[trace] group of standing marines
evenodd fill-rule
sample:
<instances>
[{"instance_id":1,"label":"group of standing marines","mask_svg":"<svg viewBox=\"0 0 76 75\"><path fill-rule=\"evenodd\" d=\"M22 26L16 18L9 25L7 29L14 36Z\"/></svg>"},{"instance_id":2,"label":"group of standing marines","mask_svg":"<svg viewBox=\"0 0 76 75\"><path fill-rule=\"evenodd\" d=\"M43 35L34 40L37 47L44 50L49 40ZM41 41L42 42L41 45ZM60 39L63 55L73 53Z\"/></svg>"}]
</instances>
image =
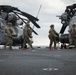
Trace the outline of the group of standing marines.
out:
<instances>
[{"instance_id":1,"label":"group of standing marines","mask_svg":"<svg viewBox=\"0 0 76 75\"><path fill-rule=\"evenodd\" d=\"M57 41L58 40L56 40L59 34L55 31L53 23L50 27L49 34L48 36L50 41L49 48L50 49L52 49L52 45L54 42L54 46L53 49L57 49L56 45ZM69 41L69 45L74 45L75 47L74 48L76 49L76 24L73 24L71 29L69 31L69 39L68 37Z\"/></svg>"},{"instance_id":2,"label":"group of standing marines","mask_svg":"<svg viewBox=\"0 0 76 75\"><path fill-rule=\"evenodd\" d=\"M32 32L30 28L30 24L28 23L27 23L24 28L23 31L23 44L22 49L24 50L27 43L31 48L32 49L34 49L32 45L32 41L31 40L32 36ZM7 45L8 47L9 45L10 51L12 49L13 41L13 35L12 37L13 32L12 28L12 24L13 23L9 22L8 21L7 26L5 29L6 37L7 37L7 41L5 45L4 46L5 50Z\"/></svg>"},{"instance_id":3,"label":"group of standing marines","mask_svg":"<svg viewBox=\"0 0 76 75\"><path fill-rule=\"evenodd\" d=\"M32 32L30 28L30 24L28 23L27 23L24 28L23 31L23 44L22 48L23 50L26 49L25 47L27 43L29 45L31 49L34 49L32 45L32 41L31 40L32 36ZM12 37L13 32L12 27L12 23L10 22L8 22L7 29L6 27L5 31L7 35L7 42L4 46L5 50L7 45L8 46L9 46L10 49L12 49L13 39L13 35ZM58 34L55 30L54 27L53 23L50 27L49 34L48 36L50 40L50 44L49 47L51 50L51 48L54 41L54 49L56 49L56 38Z\"/></svg>"},{"instance_id":4,"label":"group of standing marines","mask_svg":"<svg viewBox=\"0 0 76 75\"><path fill-rule=\"evenodd\" d=\"M32 41L31 40L32 36L32 32L30 28L30 24L28 23L27 23L24 28L23 31L23 44L22 48L23 50L26 49L25 47L27 43L29 45L31 49L34 49L32 45ZM57 43L56 38L57 38L59 34L55 31L54 26L54 24L52 24L51 26L50 24L50 29L48 33L49 33L48 37L50 41L49 48L50 49L52 49L52 45L54 42L54 46L53 49L57 49L56 44ZM10 22L8 22L7 29L6 27L5 31L7 35L7 42L4 46L5 50L6 48L6 46L11 46L8 48L12 49L13 39L13 35L12 37L13 32L12 27L12 23ZM73 23L72 28L69 32L71 37L72 42L74 43L76 49L76 24L74 24Z\"/></svg>"}]
</instances>

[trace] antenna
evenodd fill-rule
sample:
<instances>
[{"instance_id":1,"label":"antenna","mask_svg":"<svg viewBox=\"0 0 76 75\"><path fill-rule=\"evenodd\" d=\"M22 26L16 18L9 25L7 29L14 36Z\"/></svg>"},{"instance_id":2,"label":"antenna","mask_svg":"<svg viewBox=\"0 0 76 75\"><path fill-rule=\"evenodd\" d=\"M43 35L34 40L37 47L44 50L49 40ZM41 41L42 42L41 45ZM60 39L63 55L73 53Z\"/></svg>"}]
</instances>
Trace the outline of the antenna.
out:
<instances>
[{"instance_id":1,"label":"antenna","mask_svg":"<svg viewBox=\"0 0 76 75\"><path fill-rule=\"evenodd\" d=\"M38 18L39 13L42 6L41 4L40 6L36 17ZM34 25L33 28L34 30Z\"/></svg>"},{"instance_id":2,"label":"antenna","mask_svg":"<svg viewBox=\"0 0 76 75\"><path fill-rule=\"evenodd\" d=\"M40 6L36 17L38 18L39 13L42 6L41 4Z\"/></svg>"}]
</instances>

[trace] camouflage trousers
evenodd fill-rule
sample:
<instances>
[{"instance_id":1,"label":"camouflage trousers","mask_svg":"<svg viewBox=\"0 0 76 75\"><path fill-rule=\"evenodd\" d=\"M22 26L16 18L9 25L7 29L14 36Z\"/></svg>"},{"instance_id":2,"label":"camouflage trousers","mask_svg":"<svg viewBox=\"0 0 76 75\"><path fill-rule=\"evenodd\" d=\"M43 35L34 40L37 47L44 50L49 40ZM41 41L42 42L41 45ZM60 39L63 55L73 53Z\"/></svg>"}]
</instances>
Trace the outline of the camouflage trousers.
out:
<instances>
[{"instance_id":1,"label":"camouflage trousers","mask_svg":"<svg viewBox=\"0 0 76 75\"><path fill-rule=\"evenodd\" d=\"M24 49L26 44L28 44L31 48L32 50L33 48L32 44L29 38L26 39L26 37L23 42L23 49Z\"/></svg>"},{"instance_id":2,"label":"camouflage trousers","mask_svg":"<svg viewBox=\"0 0 76 75\"><path fill-rule=\"evenodd\" d=\"M5 50L7 45L8 46L9 46L10 49L12 49L13 40L11 38L7 38L7 42L4 46Z\"/></svg>"},{"instance_id":3,"label":"camouflage trousers","mask_svg":"<svg viewBox=\"0 0 76 75\"><path fill-rule=\"evenodd\" d=\"M50 38L50 43L49 48L51 49L53 42L54 44L54 48L56 48L56 38Z\"/></svg>"}]
</instances>

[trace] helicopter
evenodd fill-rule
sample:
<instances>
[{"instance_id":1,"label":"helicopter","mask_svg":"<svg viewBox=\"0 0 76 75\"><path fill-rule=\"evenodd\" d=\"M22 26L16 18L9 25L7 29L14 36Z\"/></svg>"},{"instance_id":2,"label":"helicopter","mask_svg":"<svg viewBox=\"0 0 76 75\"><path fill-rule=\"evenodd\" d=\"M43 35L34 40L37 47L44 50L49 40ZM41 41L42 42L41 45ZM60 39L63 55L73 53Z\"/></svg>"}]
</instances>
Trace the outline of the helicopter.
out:
<instances>
[{"instance_id":1,"label":"helicopter","mask_svg":"<svg viewBox=\"0 0 76 75\"><path fill-rule=\"evenodd\" d=\"M72 25L75 24L76 24L76 4L71 4L73 5L66 6L65 12L63 13L61 14L63 15L58 15L57 18L58 16L60 20L61 18L62 27L59 34L60 34L59 36L59 40L62 44L61 43L61 48L64 48L62 47L66 48L66 44L69 44L69 48L75 47L74 46L74 44L70 36L70 32L69 32L72 28ZM66 34L64 34L65 30L68 26L69 27L68 33Z\"/></svg>"},{"instance_id":2,"label":"helicopter","mask_svg":"<svg viewBox=\"0 0 76 75\"><path fill-rule=\"evenodd\" d=\"M0 45L4 45L7 41L5 30L6 26L7 28L7 23L10 22L12 23L13 36L12 34L13 38L13 46L16 45L22 45L23 41L23 30L22 27L24 23L25 25L29 22L33 23L34 26L38 28L40 28L40 27L36 22L40 20L38 18L31 15L27 13L22 11L16 7L15 7L8 5L0 5ZM37 35L39 34L35 31L34 31L32 27L30 25L30 28L34 34L35 33Z\"/></svg>"}]
</instances>

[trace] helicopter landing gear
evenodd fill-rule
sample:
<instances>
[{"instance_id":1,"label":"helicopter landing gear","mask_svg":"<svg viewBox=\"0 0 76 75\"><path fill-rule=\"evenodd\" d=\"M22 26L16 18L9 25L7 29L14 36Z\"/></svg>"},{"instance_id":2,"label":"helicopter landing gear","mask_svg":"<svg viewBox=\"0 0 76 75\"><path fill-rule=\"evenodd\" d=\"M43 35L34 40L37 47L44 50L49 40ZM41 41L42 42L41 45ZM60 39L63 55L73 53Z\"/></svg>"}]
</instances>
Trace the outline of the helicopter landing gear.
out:
<instances>
[{"instance_id":1,"label":"helicopter landing gear","mask_svg":"<svg viewBox=\"0 0 76 75\"><path fill-rule=\"evenodd\" d=\"M66 49L66 44L62 43L64 44L61 44L61 49Z\"/></svg>"},{"instance_id":2,"label":"helicopter landing gear","mask_svg":"<svg viewBox=\"0 0 76 75\"><path fill-rule=\"evenodd\" d=\"M72 44L72 45L69 46L69 49L72 49L76 47Z\"/></svg>"}]
</instances>

